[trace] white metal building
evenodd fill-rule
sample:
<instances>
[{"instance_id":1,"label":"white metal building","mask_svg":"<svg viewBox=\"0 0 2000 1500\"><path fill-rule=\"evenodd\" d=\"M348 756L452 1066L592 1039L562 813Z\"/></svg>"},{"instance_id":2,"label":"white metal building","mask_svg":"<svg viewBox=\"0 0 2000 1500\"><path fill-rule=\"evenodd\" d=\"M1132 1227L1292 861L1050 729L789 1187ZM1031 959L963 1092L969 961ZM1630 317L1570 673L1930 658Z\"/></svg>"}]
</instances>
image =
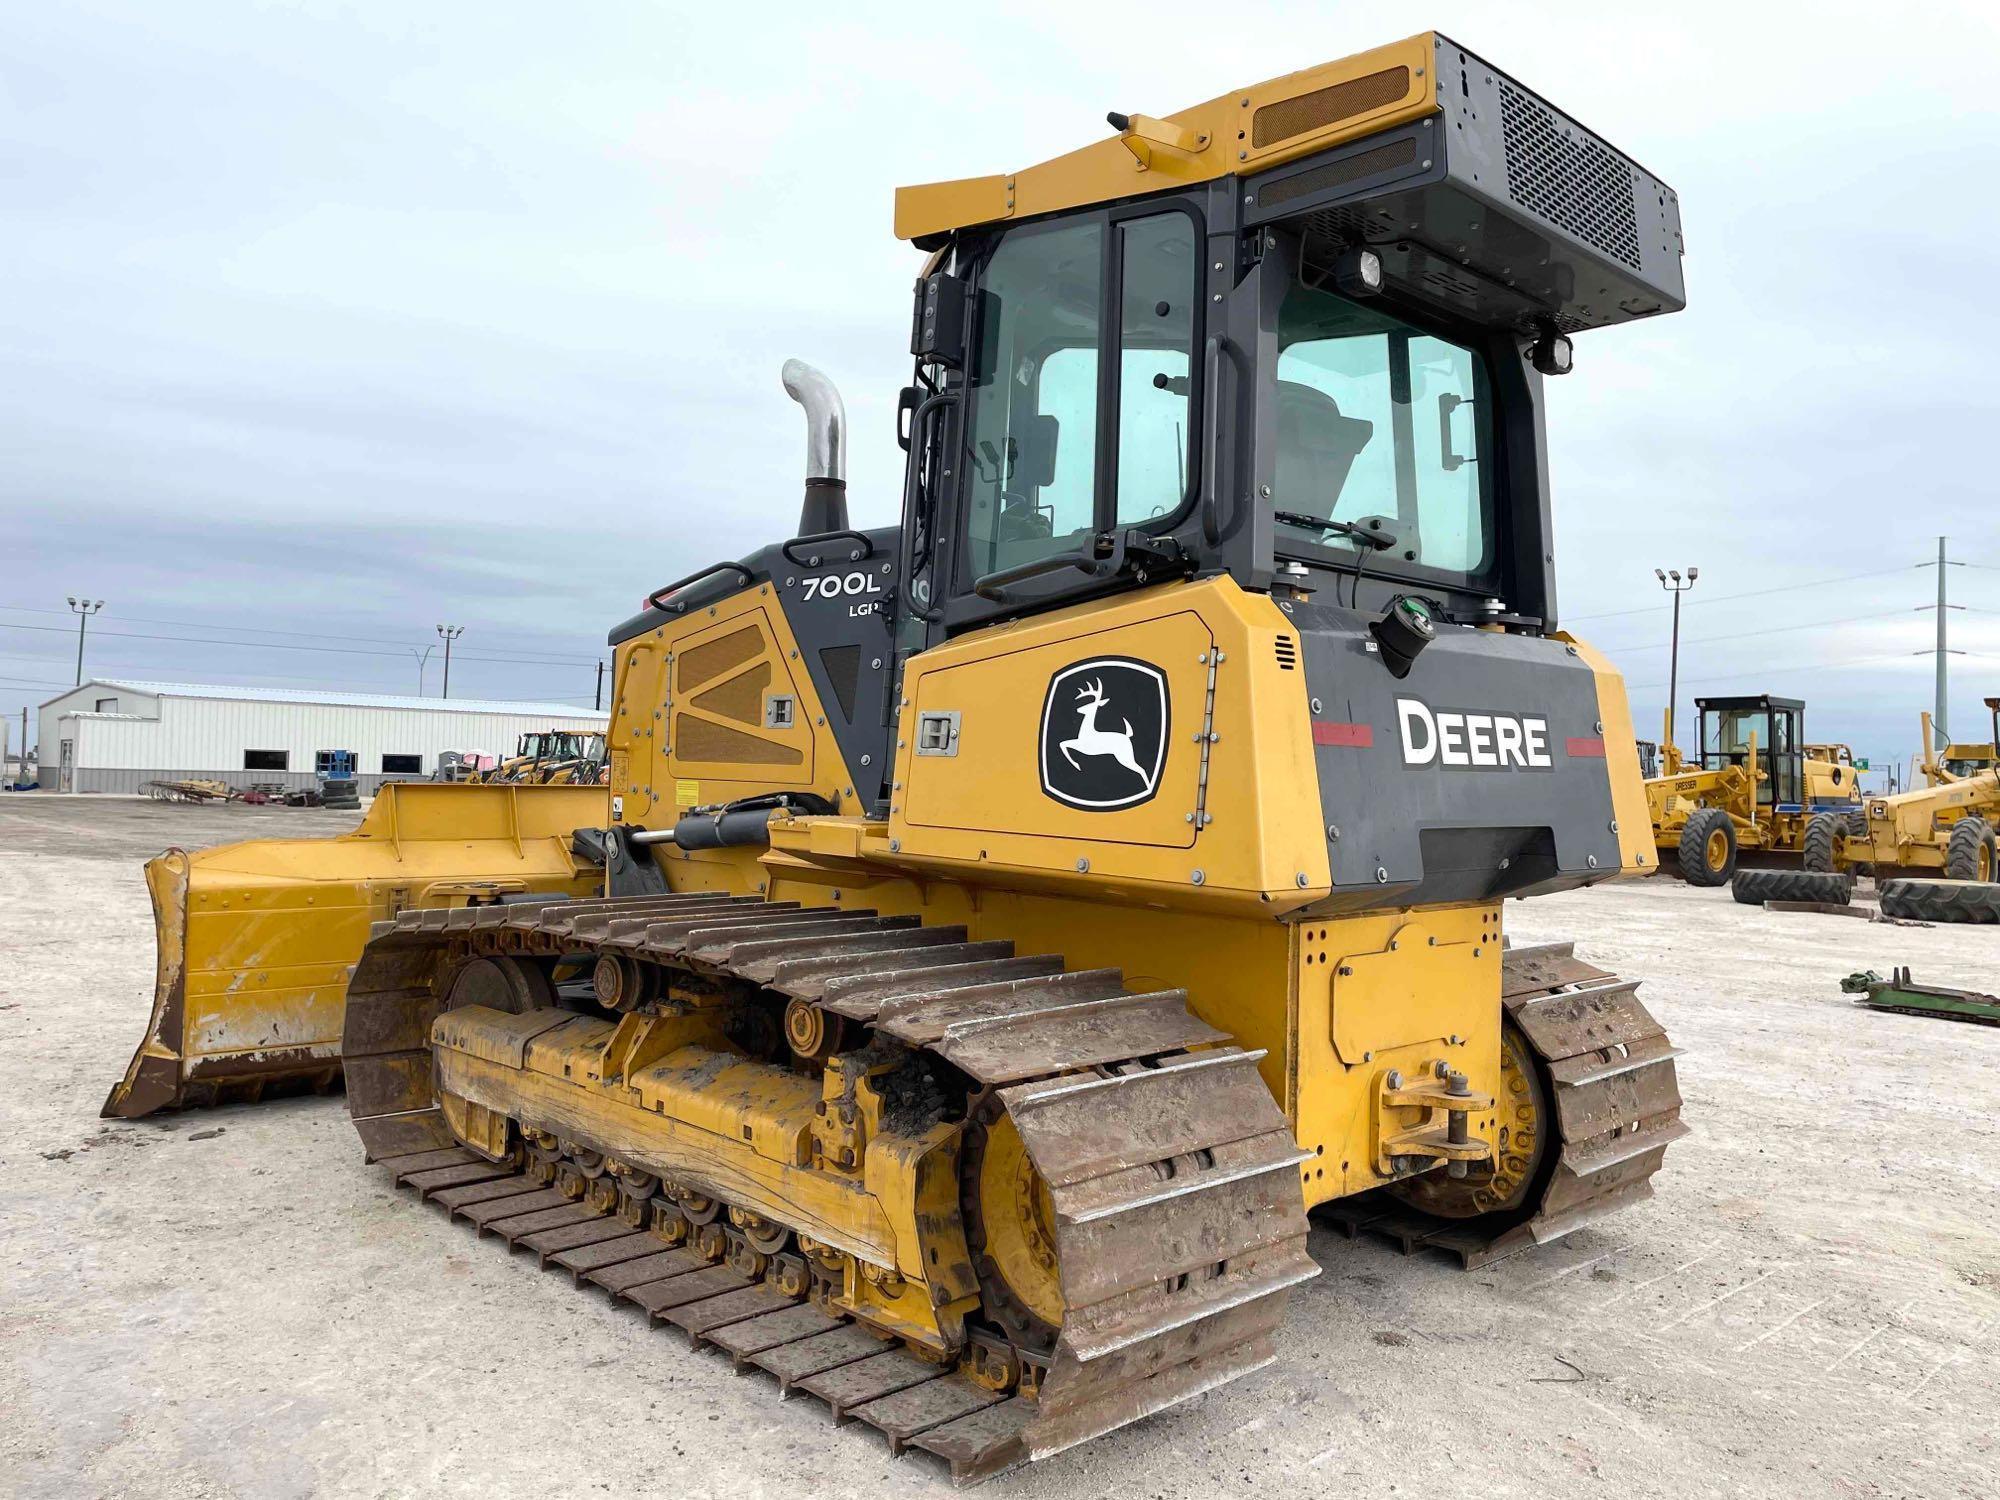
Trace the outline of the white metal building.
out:
<instances>
[{"instance_id":1,"label":"white metal building","mask_svg":"<svg viewBox=\"0 0 2000 1500\"><path fill-rule=\"evenodd\" d=\"M431 775L444 751L512 754L522 733L551 730L604 731L608 716L563 704L345 694L321 691L92 679L39 707L41 783L46 790L133 793L147 781L212 777L243 788L255 784L311 785L325 752L353 751L361 791L369 794L386 779L422 779Z\"/></svg>"}]
</instances>

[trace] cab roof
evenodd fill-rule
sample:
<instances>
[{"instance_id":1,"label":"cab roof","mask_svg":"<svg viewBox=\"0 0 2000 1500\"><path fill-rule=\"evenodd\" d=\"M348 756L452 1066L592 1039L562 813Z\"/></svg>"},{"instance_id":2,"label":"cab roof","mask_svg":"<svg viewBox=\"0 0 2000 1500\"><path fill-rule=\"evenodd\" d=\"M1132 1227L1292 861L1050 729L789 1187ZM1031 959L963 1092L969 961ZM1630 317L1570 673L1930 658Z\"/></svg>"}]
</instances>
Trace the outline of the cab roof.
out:
<instances>
[{"instance_id":1,"label":"cab roof","mask_svg":"<svg viewBox=\"0 0 2000 1500\"><path fill-rule=\"evenodd\" d=\"M1018 171L901 188L896 193L895 234L923 246L933 245L954 229L1069 209L1266 169L1310 153L1435 113L1438 109L1436 52L1451 43L1434 31L1230 92L1163 118L1120 114L1117 133L1062 156Z\"/></svg>"}]
</instances>

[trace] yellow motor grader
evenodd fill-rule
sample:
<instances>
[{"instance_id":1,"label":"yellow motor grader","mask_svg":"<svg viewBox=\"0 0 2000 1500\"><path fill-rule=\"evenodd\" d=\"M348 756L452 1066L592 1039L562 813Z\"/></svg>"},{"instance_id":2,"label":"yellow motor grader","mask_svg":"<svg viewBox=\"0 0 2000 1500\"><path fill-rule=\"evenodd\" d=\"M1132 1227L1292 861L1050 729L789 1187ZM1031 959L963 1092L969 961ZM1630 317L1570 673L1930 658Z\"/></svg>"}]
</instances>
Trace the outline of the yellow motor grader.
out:
<instances>
[{"instance_id":1,"label":"yellow motor grader","mask_svg":"<svg viewBox=\"0 0 2000 1500\"><path fill-rule=\"evenodd\" d=\"M1969 778L2000 767L2000 724L1995 724L1995 738L1986 742L1948 742L1939 749L1930 715L1922 715L1920 769L1928 784L1937 785L1950 780ZM1988 698L1983 702L1993 712L2000 700Z\"/></svg>"},{"instance_id":2,"label":"yellow motor grader","mask_svg":"<svg viewBox=\"0 0 2000 1500\"><path fill-rule=\"evenodd\" d=\"M1699 762L1691 762L1669 743L1664 748L1664 773L1645 782L1651 825L1663 868L1675 868L1692 885L1715 887L1731 883L1741 855L1751 854L1761 861L1817 869L1817 858L1828 857L1827 838L1861 813L1858 769L1845 745L1807 745L1803 738L1804 704L1799 700L1762 694L1697 699Z\"/></svg>"},{"instance_id":3,"label":"yellow motor grader","mask_svg":"<svg viewBox=\"0 0 2000 1500\"><path fill-rule=\"evenodd\" d=\"M1850 901L1857 872L1873 873L1885 915L1919 920L2000 923L2000 839L2000 765L1982 758L1983 745L1952 745L1938 752L1928 713L1923 716L1920 771L1926 784L1900 793L1865 798L1859 813L1814 812L1805 822L1801 868L1787 871L1742 870L1731 883L1736 900L1751 904L1775 901L1844 904ZM1985 700L2000 732L2000 697Z\"/></svg>"},{"instance_id":4,"label":"yellow motor grader","mask_svg":"<svg viewBox=\"0 0 2000 1500\"><path fill-rule=\"evenodd\" d=\"M1553 946L1509 948L1504 903L1651 869L1652 845L1622 680L1557 622L1542 383L1571 369L1573 334L1682 307L1678 203L1667 185L1470 50L1432 32L1158 116L1112 112L1109 135L1049 163L899 192L895 230L923 251L897 439L907 456L898 525L857 528L846 512L844 408L825 377L794 361L783 373L808 422L800 534L665 585L616 628L609 787L390 788L354 836L313 845L246 845L153 863L162 960L153 1032L106 1111L129 1115L245 1081L308 1081L337 1050L365 1154L412 1193L601 1289L972 1478L1060 1451L1267 1365L1291 1288L1310 1277L1308 1209L1478 1263L1544 1243L1643 1198L1681 1124L1672 1048L1627 981Z\"/></svg>"}]
</instances>

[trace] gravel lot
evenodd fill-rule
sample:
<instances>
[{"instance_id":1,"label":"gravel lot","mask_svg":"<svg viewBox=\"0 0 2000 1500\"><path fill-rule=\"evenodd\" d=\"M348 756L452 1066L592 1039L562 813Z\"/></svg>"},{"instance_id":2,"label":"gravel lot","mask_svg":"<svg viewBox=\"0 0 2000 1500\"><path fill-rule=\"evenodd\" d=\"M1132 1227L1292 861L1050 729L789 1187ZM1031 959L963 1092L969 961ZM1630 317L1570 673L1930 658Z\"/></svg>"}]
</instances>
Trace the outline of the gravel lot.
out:
<instances>
[{"instance_id":1,"label":"gravel lot","mask_svg":"<svg viewBox=\"0 0 2000 1500\"><path fill-rule=\"evenodd\" d=\"M1720 894L1656 879L1512 906L1516 941L1572 936L1595 962L1646 978L1645 997L1678 1041L1690 1138L1672 1149L1654 1201L1613 1221L1478 1273L1316 1229L1312 1247L1326 1273L1294 1296L1279 1362L1269 1370L987 1489L1003 1497L1326 1493L1439 1496L1992 1496L2000 1367L2000 1030L1859 1011L1837 989L1846 972L1909 962L1922 980L2000 990L2000 929L1908 928L1741 908ZM22 794L0 797L0 1494L19 1496L536 1494L943 1495L943 1472L920 1456L892 1462L877 1433L834 1429L817 1402L780 1402L765 1377L748 1377L445 1222L364 1169L340 1099L310 1099L117 1124L96 1117L146 1018L154 955L139 860L164 845L345 829L353 814Z\"/></svg>"}]
</instances>

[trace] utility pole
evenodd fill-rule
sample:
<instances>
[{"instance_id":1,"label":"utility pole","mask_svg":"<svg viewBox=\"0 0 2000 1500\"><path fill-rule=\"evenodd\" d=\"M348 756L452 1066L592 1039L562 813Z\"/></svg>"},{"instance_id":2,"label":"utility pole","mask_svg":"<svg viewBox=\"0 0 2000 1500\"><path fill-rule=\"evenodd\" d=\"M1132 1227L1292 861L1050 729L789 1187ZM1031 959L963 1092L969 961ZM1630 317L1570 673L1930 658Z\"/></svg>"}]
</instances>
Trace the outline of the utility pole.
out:
<instances>
[{"instance_id":1,"label":"utility pole","mask_svg":"<svg viewBox=\"0 0 2000 1500\"><path fill-rule=\"evenodd\" d=\"M1934 658L1935 681L1932 720L1935 741L1939 746L1950 742L1947 726L1947 657L1953 653L1948 647L1947 630L1947 615L1953 607L1948 602L1947 567L1965 565L1947 558L1947 538L1939 536L1936 563L1918 563L1917 567L1935 566L1937 570L1937 585Z\"/></svg>"},{"instance_id":2,"label":"utility pole","mask_svg":"<svg viewBox=\"0 0 2000 1500\"><path fill-rule=\"evenodd\" d=\"M1947 569L1946 538L1941 536L1938 541L1934 712L1934 727L1939 737L1948 743L1946 711L1947 687Z\"/></svg>"},{"instance_id":3,"label":"utility pole","mask_svg":"<svg viewBox=\"0 0 2000 1500\"><path fill-rule=\"evenodd\" d=\"M600 659L596 665L596 684L594 695L593 707L594 711L601 711L602 705L602 693L604 669L604 662Z\"/></svg>"},{"instance_id":4,"label":"utility pole","mask_svg":"<svg viewBox=\"0 0 2000 1500\"><path fill-rule=\"evenodd\" d=\"M419 697L425 696L425 670L427 665L428 657L436 648L435 644L424 647L421 654L414 648L408 648L411 655L419 662Z\"/></svg>"},{"instance_id":5,"label":"utility pole","mask_svg":"<svg viewBox=\"0 0 2000 1500\"><path fill-rule=\"evenodd\" d=\"M436 628L439 636L444 640L445 650L443 669L443 682L442 697L449 698L449 672L452 642L464 632L464 626L446 626L440 623Z\"/></svg>"},{"instance_id":6,"label":"utility pole","mask_svg":"<svg viewBox=\"0 0 2000 1500\"><path fill-rule=\"evenodd\" d=\"M1662 587L1673 595L1673 607L1670 658L1670 684L1666 718L1666 736L1669 747L1675 743L1675 710L1677 695L1678 640L1681 608L1681 595L1693 587L1698 577L1698 568L1690 567L1684 577L1678 569L1665 571L1655 568L1655 574Z\"/></svg>"},{"instance_id":7,"label":"utility pole","mask_svg":"<svg viewBox=\"0 0 2000 1500\"><path fill-rule=\"evenodd\" d=\"M100 600L93 601L72 596L67 601L71 611L79 615L79 637L75 683L80 687L83 677L85 636L88 618L103 608L106 601Z\"/></svg>"}]
</instances>

